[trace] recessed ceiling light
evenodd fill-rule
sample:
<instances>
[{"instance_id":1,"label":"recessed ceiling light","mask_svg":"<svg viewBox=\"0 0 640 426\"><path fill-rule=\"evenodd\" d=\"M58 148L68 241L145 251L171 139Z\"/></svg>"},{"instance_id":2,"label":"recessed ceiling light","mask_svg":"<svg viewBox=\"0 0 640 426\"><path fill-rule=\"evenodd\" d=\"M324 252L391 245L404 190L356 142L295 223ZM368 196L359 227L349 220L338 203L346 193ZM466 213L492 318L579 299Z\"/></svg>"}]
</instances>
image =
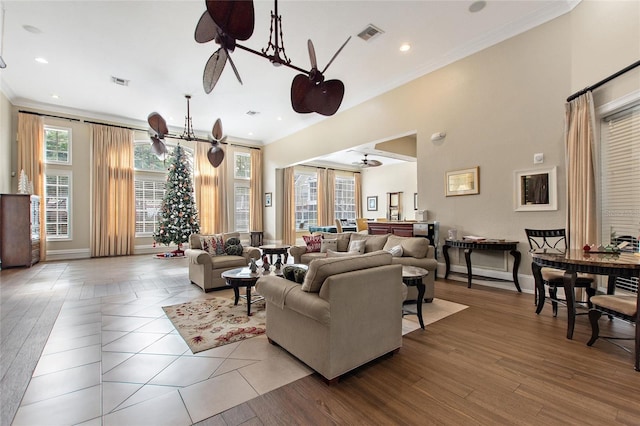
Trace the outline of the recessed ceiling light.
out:
<instances>
[{"instance_id":1,"label":"recessed ceiling light","mask_svg":"<svg viewBox=\"0 0 640 426\"><path fill-rule=\"evenodd\" d=\"M478 0L476 1L472 2L468 9L471 13L475 13L480 11L484 9L486 5L486 1L482 0Z\"/></svg>"},{"instance_id":2,"label":"recessed ceiling light","mask_svg":"<svg viewBox=\"0 0 640 426\"><path fill-rule=\"evenodd\" d=\"M281 115L280 117L279 115L277 118L278 121L281 121L282 119Z\"/></svg>"},{"instance_id":3,"label":"recessed ceiling light","mask_svg":"<svg viewBox=\"0 0 640 426\"><path fill-rule=\"evenodd\" d=\"M406 52L410 50L411 49L411 45L407 43L403 43L400 47L400 51L402 52Z\"/></svg>"},{"instance_id":4,"label":"recessed ceiling light","mask_svg":"<svg viewBox=\"0 0 640 426\"><path fill-rule=\"evenodd\" d=\"M30 25L22 25L23 29L31 33L38 34L42 32L40 29L34 26Z\"/></svg>"},{"instance_id":5,"label":"recessed ceiling light","mask_svg":"<svg viewBox=\"0 0 640 426\"><path fill-rule=\"evenodd\" d=\"M42 64L48 64L48 61L44 58L40 57L36 57L38 58L35 58L35 61Z\"/></svg>"},{"instance_id":6,"label":"recessed ceiling light","mask_svg":"<svg viewBox=\"0 0 640 426\"><path fill-rule=\"evenodd\" d=\"M50 96L54 99L59 99L59 96L57 94L53 94Z\"/></svg>"},{"instance_id":7,"label":"recessed ceiling light","mask_svg":"<svg viewBox=\"0 0 640 426\"><path fill-rule=\"evenodd\" d=\"M248 135L251 136L253 135L253 132L248 132Z\"/></svg>"}]
</instances>

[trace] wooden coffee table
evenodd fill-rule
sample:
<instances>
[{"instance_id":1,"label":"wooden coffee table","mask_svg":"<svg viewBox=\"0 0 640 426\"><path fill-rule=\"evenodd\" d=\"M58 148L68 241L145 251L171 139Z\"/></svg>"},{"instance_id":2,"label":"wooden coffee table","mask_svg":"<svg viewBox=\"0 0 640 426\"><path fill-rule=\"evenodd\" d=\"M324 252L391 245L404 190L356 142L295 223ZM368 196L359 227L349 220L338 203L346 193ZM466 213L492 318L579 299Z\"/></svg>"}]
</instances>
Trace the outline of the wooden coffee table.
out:
<instances>
[{"instance_id":1,"label":"wooden coffee table","mask_svg":"<svg viewBox=\"0 0 640 426\"><path fill-rule=\"evenodd\" d=\"M422 314L422 303L426 288L423 282L423 278L428 275L429 272L425 269L413 266L402 265L402 279L406 286L416 286L418 290L418 297L416 303L416 313L409 311L403 309L403 316L409 314L417 314L420 326L424 331L424 324Z\"/></svg>"},{"instance_id":2,"label":"wooden coffee table","mask_svg":"<svg viewBox=\"0 0 640 426\"><path fill-rule=\"evenodd\" d=\"M274 256L278 256L283 255L284 259L282 264L286 264L288 259L288 249L292 246L288 245L271 244L259 246L259 249L262 250L263 254L270 256L271 264L275 264Z\"/></svg>"},{"instance_id":3,"label":"wooden coffee table","mask_svg":"<svg viewBox=\"0 0 640 426\"><path fill-rule=\"evenodd\" d=\"M267 271L260 269L253 274L247 266L242 268L237 268L225 271L220 276L225 279L228 286L233 287L235 299L233 305L237 305L240 297L239 290L242 286L246 288L247 312L247 316L251 316L251 304L264 299L260 296L252 299L251 294L251 289L260 277L268 275L274 275L281 276L282 274L281 270Z\"/></svg>"}]
</instances>

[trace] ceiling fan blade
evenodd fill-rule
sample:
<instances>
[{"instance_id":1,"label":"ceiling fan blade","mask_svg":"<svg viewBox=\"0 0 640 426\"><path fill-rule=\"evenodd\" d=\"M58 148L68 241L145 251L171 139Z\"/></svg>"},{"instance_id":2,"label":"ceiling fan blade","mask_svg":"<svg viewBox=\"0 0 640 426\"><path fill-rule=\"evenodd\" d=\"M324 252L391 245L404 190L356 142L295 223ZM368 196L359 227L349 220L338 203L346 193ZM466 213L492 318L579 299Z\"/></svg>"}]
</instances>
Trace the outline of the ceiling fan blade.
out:
<instances>
[{"instance_id":1,"label":"ceiling fan blade","mask_svg":"<svg viewBox=\"0 0 640 426\"><path fill-rule=\"evenodd\" d=\"M199 20L195 30L194 37L197 43L205 43L214 40L219 31L219 28L213 20L210 15L206 10Z\"/></svg>"},{"instance_id":2,"label":"ceiling fan blade","mask_svg":"<svg viewBox=\"0 0 640 426\"><path fill-rule=\"evenodd\" d=\"M229 62L236 76L236 77L241 85L243 84L242 80L236 67L231 57L228 52L227 48L225 46L224 49L227 55L228 59Z\"/></svg>"},{"instance_id":3,"label":"ceiling fan blade","mask_svg":"<svg viewBox=\"0 0 640 426\"><path fill-rule=\"evenodd\" d=\"M168 151L165 143L160 139L156 137L151 137L152 142L151 145L151 149L154 154L159 157L166 155Z\"/></svg>"},{"instance_id":4,"label":"ceiling fan blade","mask_svg":"<svg viewBox=\"0 0 640 426\"><path fill-rule=\"evenodd\" d=\"M203 84L205 92L208 94L212 91L220 77L226 63L228 57L224 49L219 48L208 60L203 73Z\"/></svg>"},{"instance_id":5,"label":"ceiling fan blade","mask_svg":"<svg viewBox=\"0 0 640 426\"><path fill-rule=\"evenodd\" d=\"M317 61L314 47L313 43L311 39L308 39L308 48L310 60L312 68L313 70L313 68L317 69Z\"/></svg>"},{"instance_id":6,"label":"ceiling fan blade","mask_svg":"<svg viewBox=\"0 0 640 426\"><path fill-rule=\"evenodd\" d=\"M156 112L152 112L148 117L148 123L153 130L159 135L161 140L164 135L169 133L166 122L160 114Z\"/></svg>"},{"instance_id":7,"label":"ceiling fan blade","mask_svg":"<svg viewBox=\"0 0 640 426\"><path fill-rule=\"evenodd\" d=\"M223 134L222 123L220 118L218 118L215 122L212 130L212 134L215 141L218 142L222 140Z\"/></svg>"},{"instance_id":8,"label":"ceiling fan blade","mask_svg":"<svg viewBox=\"0 0 640 426\"><path fill-rule=\"evenodd\" d=\"M215 168L219 166L222 162L224 158L224 152L220 146L217 144L210 147L207 154L207 158L211 165Z\"/></svg>"},{"instance_id":9,"label":"ceiling fan blade","mask_svg":"<svg viewBox=\"0 0 640 426\"><path fill-rule=\"evenodd\" d=\"M311 113L312 111L306 104L305 100L307 95L309 91L313 89L314 85L309 79L309 77L303 74L299 74L295 76L292 82L291 89L291 99L292 107L296 112L301 113Z\"/></svg>"},{"instance_id":10,"label":"ceiling fan blade","mask_svg":"<svg viewBox=\"0 0 640 426\"><path fill-rule=\"evenodd\" d=\"M339 80L328 80L314 87L312 90L308 91L304 101L305 105L310 109L322 115L330 116L336 113L343 99L345 88L343 83Z\"/></svg>"},{"instance_id":11,"label":"ceiling fan blade","mask_svg":"<svg viewBox=\"0 0 640 426\"><path fill-rule=\"evenodd\" d=\"M255 16L253 0L234 1L232 0L206 0L206 7L209 14L213 20L223 32L235 39L240 40L248 40L254 32Z\"/></svg>"},{"instance_id":12,"label":"ceiling fan blade","mask_svg":"<svg viewBox=\"0 0 640 426\"><path fill-rule=\"evenodd\" d=\"M325 72L334 60L339 54L350 40L351 38L351 36L348 37L348 38L333 56L329 62L327 64L322 72L323 73Z\"/></svg>"}]
</instances>

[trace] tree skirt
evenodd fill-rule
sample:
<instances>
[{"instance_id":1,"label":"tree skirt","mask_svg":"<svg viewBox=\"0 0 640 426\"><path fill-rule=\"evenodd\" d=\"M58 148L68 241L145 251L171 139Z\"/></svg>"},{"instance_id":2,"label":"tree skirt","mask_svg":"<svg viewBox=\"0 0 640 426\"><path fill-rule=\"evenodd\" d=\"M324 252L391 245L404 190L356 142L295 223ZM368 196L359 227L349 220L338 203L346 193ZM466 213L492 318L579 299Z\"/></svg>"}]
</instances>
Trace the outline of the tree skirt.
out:
<instances>
[{"instance_id":1,"label":"tree skirt","mask_svg":"<svg viewBox=\"0 0 640 426\"><path fill-rule=\"evenodd\" d=\"M163 307L164 311L193 353L195 353L264 334L266 329L265 322L266 314L264 301L253 303L251 309L252 316L248 317L246 303L240 303L234 307L232 299L217 297L205 299L198 299L185 303Z\"/></svg>"}]
</instances>

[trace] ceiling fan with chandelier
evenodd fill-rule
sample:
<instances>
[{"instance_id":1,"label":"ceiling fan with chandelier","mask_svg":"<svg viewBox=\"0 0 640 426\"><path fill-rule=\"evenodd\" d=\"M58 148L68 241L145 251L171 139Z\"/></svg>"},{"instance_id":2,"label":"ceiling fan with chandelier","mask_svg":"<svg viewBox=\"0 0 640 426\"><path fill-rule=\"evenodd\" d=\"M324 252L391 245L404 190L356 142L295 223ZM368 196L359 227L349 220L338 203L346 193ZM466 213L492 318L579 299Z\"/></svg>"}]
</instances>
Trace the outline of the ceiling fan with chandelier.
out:
<instances>
[{"instance_id":1,"label":"ceiling fan with chandelier","mask_svg":"<svg viewBox=\"0 0 640 426\"><path fill-rule=\"evenodd\" d=\"M213 167L218 167L222 162L224 158L224 152L220 145L225 142L226 138L223 134L221 119L217 119L212 129L211 139L205 139L196 137L193 130L192 121L190 114L190 95L185 95L187 102L187 114L185 117L185 126L182 134L171 134L168 129L165 119L157 112L152 112L148 117L148 123L153 131L150 136L151 140L151 149L154 154L162 158L168 153L165 141L166 138L210 143L211 145L206 156Z\"/></svg>"},{"instance_id":2,"label":"ceiling fan with chandelier","mask_svg":"<svg viewBox=\"0 0 640 426\"><path fill-rule=\"evenodd\" d=\"M238 81L242 84L242 79L230 55L236 47L269 60L275 66L283 65L301 73L294 77L291 88L291 101L294 111L301 113L315 112L328 116L336 113L343 99L345 90L344 84L338 79L325 80L324 73L349 41L350 36L333 56L321 72L318 68L315 52L312 41L308 40L308 49L312 68L308 71L292 64L285 51L281 23L282 18L278 13L278 1L274 0L274 9L271 13L271 25L269 41L267 47L258 51L238 44L237 40L248 40L254 32L255 14L252 0L235 1L231 0L206 0L206 9L196 27L194 36L197 43L205 43L212 40L220 46L208 60L203 73L203 85L206 93L210 93L218 81L227 62L230 63Z\"/></svg>"},{"instance_id":3,"label":"ceiling fan with chandelier","mask_svg":"<svg viewBox=\"0 0 640 426\"><path fill-rule=\"evenodd\" d=\"M368 154L364 153L364 158L359 161L351 163L354 165L358 166L362 168L377 167L382 165L383 164L381 161L373 159L368 159Z\"/></svg>"}]
</instances>

